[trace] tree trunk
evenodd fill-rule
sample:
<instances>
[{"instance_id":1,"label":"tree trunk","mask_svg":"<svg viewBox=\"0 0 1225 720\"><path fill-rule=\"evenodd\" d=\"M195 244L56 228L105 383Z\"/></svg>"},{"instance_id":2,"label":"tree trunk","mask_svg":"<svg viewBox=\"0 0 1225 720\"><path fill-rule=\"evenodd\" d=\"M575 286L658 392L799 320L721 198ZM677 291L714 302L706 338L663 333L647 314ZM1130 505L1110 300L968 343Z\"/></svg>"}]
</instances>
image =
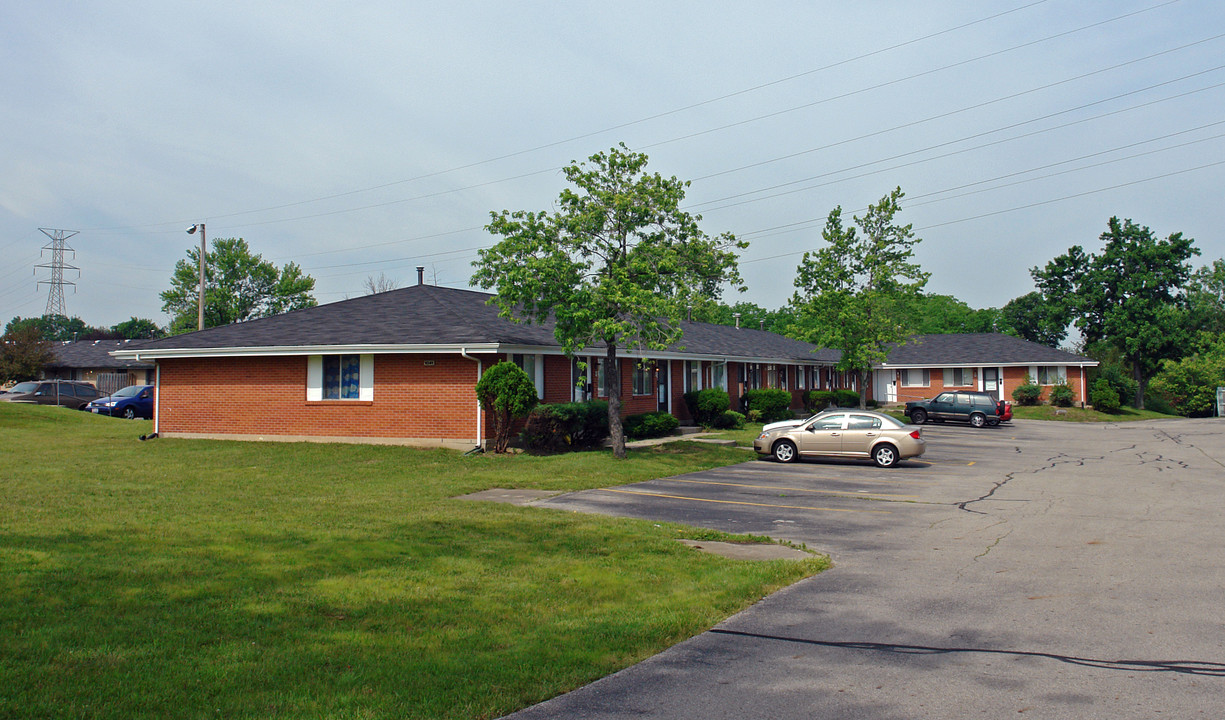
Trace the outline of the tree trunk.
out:
<instances>
[{"instance_id":1,"label":"tree trunk","mask_svg":"<svg viewBox=\"0 0 1225 720\"><path fill-rule=\"evenodd\" d=\"M1144 397L1146 386L1146 380L1143 376L1140 357L1137 357L1132 360L1133 366L1133 378L1137 384L1135 403L1136 409L1144 410Z\"/></svg>"},{"instance_id":2,"label":"tree trunk","mask_svg":"<svg viewBox=\"0 0 1225 720\"><path fill-rule=\"evenodd\" d=\"M605 377L607 377L609 425L613 456L618 459L624 459L626 455L625 440L621 418L621 376L615 343L609 343L606 355L606 362Z\"/></svg>"},{"instance_id":3,"label":"tree trunk","mask_svg":"<svg viewBox=\"0 0 1225 720\"><path fill-rule=\"evenodd\" d=\"M860 376L859 399L858 405L859 409L864 410L867 408L866 403L867 389L869 386L871 379L871 369L861 371Z\"/></svg>"}]
</instances>

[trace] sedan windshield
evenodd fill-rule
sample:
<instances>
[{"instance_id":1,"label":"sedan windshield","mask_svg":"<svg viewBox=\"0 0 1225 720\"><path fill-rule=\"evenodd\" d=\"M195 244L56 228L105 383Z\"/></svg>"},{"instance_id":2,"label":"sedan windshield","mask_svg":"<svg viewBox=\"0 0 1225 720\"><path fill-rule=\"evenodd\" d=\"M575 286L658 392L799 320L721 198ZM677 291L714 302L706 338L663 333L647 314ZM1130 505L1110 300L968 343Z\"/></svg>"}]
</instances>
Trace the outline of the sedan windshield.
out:
<instances>
[{"instance_id":1,"label":"sedan windshield","mask_svg":"<svg viewBox=\"0 0 1225 720\"><path fill-rule=\"evenodd\" d=\"M134 386L136 385L123 388L114 393L111 397L132 397L138 395L142 389L142 386Z\"/></svg>"}]
</instances>

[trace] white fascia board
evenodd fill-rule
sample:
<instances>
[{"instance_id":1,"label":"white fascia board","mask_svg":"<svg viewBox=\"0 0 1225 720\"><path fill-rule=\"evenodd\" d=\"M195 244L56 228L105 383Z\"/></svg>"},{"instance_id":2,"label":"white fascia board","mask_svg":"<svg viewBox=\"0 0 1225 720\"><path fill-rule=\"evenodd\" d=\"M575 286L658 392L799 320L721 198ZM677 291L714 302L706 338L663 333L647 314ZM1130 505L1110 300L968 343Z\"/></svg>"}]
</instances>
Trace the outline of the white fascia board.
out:
<instances>
[{"instance_id":1,"label":"white fascia board","mask_svg":"<svg viewBox=\"0 0 1225 720\"><path fill-rule=\"evenodd\" d=\"M111 355L119 359L150 360L174 358L265 356L301 356L329 354L426 354L471 352L484 353L501 351L498 343L474 343L470 344L417 344L389 345L373 344L326 346L271 346L255 347L138 349L111 351Z\"/></svg>"},{"instance_id":2,"label":"white fascia board","mask_svg":"<svg viewBox=\"0 0 1225 720\"><path fill-rule=\"evenodd\" d=\"M835 364L816 360L799 360L791 358L770 358L746 356L720 355L667 350L637 349L618 348L617 354L619 358L633 359L674 360L696 360L720 362L729 362L787 364L797 364L821 367ZM497 352L529 354L560 355L566 354L558 347L553 346L499 345ZM589 347L575 351L574 357L606 357L607 348Z\"/></svg>"},{"instance_id":3,"label":"white fascia board","mask_svg":"<svg viewBox=\"0 0 1225 720\"><path fill-rule=\"evenodd\" d=\"M885 363L873 365L872 369L883 370L949 368L1005 367L1029 367L1035 365L1052 366L1091 367L1099 365L1098 361L1090 360L1075 362L1058 362L1036 363L1032 361L1016 362L1002 362L990 361L963 363L932 362L924 363Z\"/></svg>"}]
</instances>

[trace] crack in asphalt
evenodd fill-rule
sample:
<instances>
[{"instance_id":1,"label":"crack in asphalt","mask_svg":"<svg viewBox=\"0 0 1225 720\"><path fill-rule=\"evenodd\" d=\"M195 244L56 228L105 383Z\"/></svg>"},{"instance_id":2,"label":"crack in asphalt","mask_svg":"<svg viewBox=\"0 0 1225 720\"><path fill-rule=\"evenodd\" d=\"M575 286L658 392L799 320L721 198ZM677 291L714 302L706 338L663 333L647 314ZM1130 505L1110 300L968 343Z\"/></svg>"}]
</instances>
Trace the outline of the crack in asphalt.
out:
<instances>
[{"instance_id":1,"label":"crack in asphalt","mask_svg":"<svg viewBox=\"0 0 1225 720\"><path fill-rule=\"evenodd\" d=\"M1225 663L1206 661L1182 660L1148 660L1122 659L1108 660L1037 651L999 649L972 647L943 647L907 644L858 641L826 641L715 628L707 632L714 634L801 644L839 649L856 650L903 655L939 655L961 653L970 653L1047 659L1078 666L1129 672L1159 672L1216 677L1225 677Z\"/></svg>"}]
</instances>

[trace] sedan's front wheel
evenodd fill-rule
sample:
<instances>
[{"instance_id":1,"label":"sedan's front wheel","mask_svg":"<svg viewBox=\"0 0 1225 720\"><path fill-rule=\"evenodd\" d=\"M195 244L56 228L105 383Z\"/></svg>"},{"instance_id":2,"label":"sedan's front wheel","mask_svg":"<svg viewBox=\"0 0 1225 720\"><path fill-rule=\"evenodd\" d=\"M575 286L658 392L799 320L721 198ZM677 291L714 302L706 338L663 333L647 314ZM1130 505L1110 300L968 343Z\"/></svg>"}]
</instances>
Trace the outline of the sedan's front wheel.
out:
<instances>
[{"instance_id":1,"label":"sedan's front wheel","mask_svg":"<svg viewBox=\"0 0 1225 720\"><path fill-rule=\"evenodd\" d=\"M137 415L135 408L131 406L128 407L123 410L123 417L130 420L132 419L136 419Z\"/></svg>"},{"instance_id":2,"label":"sedan's front wheel","mask_svg":"<svg viewBox=\"0 0 1225 720\"><path fill-rule=\"evenodd\" d=\"M886 468L896 465L899 460L898 451L892 445L886 444L882 444L874 448L872 454L873 460L879 467Z\"/></svg>"},{"instance_id":3,"label":"sedan's front wheel","mask_svg":"<svg viewBox=\"0 0 1225 720\"><path fill-rule=\"evenodd\" d=\"M797 458L798 454L796 446L791 442L787 440L783 440L776 443L773 448L773 457L780 462L785 463L794 462Z\"/></svg>"}]
</instances>

